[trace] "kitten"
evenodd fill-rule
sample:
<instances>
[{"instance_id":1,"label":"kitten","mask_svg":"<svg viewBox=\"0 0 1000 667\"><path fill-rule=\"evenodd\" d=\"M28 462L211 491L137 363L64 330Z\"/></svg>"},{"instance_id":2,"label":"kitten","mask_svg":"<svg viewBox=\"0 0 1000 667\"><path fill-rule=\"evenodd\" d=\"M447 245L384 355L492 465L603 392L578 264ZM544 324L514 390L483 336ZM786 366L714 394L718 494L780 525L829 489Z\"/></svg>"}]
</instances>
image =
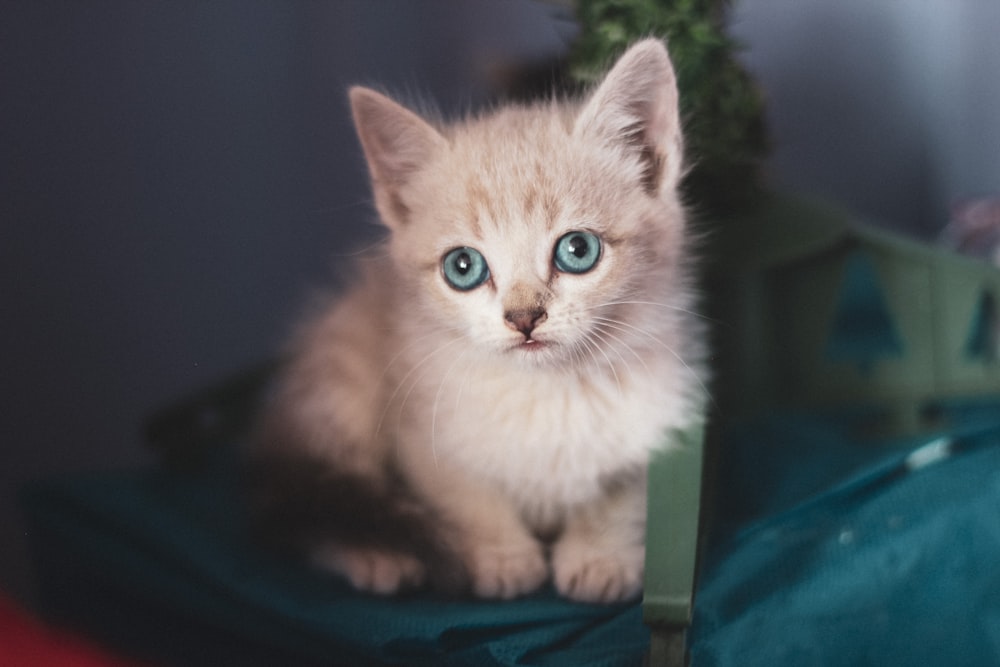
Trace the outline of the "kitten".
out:
<instances>
[{"instance_id":1,"label":"kitten","mask_svg":"<svg viewBox=\"0 0 1000 667\"><path fill-rule=\"evenodd\" d=\"M386 594L422 585L489 598L509 598L530 592L551 578L560 594L582 601L609 602L630 598L642 590L647 463L653 451L670 446L669 432L702 420L704 331L692 311L689 237L676 187L682 172L682 146L674 72L663 44L650 38L628 49L587 100L507 107L449 125L429 122L377 92L359 86L349 90L353 116L369 168L377 212L390 233L385 245L359 262L355 285L299 331L283 373L260 420L256 450L258 506L262 523L307 552L314 563L342 575L359 589Z\"/></svg>"}]
</instances>

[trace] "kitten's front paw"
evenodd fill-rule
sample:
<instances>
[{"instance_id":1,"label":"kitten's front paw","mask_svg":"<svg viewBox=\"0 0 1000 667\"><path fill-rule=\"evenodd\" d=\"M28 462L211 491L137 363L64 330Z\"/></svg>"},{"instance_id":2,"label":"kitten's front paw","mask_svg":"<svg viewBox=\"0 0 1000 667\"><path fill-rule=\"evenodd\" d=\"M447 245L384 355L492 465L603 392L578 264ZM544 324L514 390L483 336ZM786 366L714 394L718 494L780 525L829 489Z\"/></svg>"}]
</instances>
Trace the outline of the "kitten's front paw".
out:
<instances>
[{"instance_id":1,"label":"kitten's front paw","mask_svg":"<svg viewBox=\"0 0 1000 667\"><path fill-rule=\"evenodd\" d=\"M549 577L548 567L540 545L532 542L518 548L505 545L478 545L473 550L470 566L472 571L474 592L478 597L509 599L529 593L538 588Z\"/></svg>"},{"instance_id":2,"label":"kitten's front paw","mask_svg":"<svg viewBox=\"0 0 1000 667\"><path fill-rule=\"evenodd\" d=\"M631 599L641 592L644 567L644 548L631 546L614 551L577 542L573 543L557 543L553 553L554 584L561 595L574 600L591 603L611 603Z\"/></svg>"},{"instance_id":3,"label":"kitten's front paw","mask_svg":"<svg viewBox=\"0 0 1000 667\"><path fill-rule=\"evenodd\" d=\"M327 544L313 550L310 557L313 564L323 569L345 576L356 589L383 595L393 594L401 590L418 587L424 582L426 570L423 564L412 556L401 553L371 549L350 548L332 544Z\"/></svg>"}]
</instances>

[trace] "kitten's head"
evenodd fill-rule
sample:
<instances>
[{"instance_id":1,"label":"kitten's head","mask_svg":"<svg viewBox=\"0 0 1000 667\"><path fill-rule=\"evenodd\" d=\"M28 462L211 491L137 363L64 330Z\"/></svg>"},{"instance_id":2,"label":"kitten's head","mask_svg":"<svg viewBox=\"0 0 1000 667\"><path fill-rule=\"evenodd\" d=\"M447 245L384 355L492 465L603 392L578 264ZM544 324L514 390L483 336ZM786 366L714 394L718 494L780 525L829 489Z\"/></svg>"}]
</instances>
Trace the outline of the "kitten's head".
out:
<instances>
[{"instance_id":1,"label":"kitten's head","mask_svg":"<svg viewBox=\"0 0 1000 667\"><path fill-rule=\"evenodd\" d=\"M675 78L667 52L660 42L646 39L627 51L583 104L551 102L529 107L508 107L451 125L434 125L375 91L354 87L350 92L354 118L370 170L377 209L391 233L389 248L402 280L407 280L421 311L444 336L467 338L469 349L539 364L564 363L572 359L611 360L607 348L619 344L630 352L649 345L648 319L671 317L672 294L686 303L681 266L685 222L675 189L683 167Z\"/></svg>"}]
</instances>

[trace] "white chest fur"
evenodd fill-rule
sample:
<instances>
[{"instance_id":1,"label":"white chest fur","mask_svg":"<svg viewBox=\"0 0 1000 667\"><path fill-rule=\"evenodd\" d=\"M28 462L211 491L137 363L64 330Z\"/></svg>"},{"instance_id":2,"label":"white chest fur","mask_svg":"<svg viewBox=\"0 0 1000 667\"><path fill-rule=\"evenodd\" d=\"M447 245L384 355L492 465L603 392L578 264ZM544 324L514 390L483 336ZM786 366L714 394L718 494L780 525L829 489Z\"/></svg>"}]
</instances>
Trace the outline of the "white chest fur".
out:
<instances>
[{"instance_id":1,"label":"white chest fur","mask_svg":"<svg viewBox=\"0 0 1000 667\"><path fill-rule=\"evenodd\" d=\"M453 371L432 391L420 392L425 398L415 410L416 438L421 431L426 436L420 439L437 461L458 466L470 475L499 487L528 513L545 513L589 500L600 490L600 482L619 472L646 464L652 450L665 446L669 429L689 424L696 412L682 388L688 385L673 364L666 363L632 374L582 376L555 370L526 370L501 366L464 374Z\"/></svg>"}]
</instances>

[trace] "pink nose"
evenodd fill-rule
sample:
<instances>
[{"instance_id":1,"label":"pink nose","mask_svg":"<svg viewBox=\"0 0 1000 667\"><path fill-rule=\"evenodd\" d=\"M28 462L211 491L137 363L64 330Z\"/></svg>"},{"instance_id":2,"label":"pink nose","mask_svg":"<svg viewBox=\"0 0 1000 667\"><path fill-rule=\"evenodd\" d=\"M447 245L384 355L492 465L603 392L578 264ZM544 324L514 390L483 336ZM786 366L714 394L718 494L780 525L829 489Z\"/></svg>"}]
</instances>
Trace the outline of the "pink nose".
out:
<instances>
[{"instance_id":1,"label":"pink nose","mask_svg":"<svg viewBox=\"0 0 1000 667\"><path fill-rule=\"evenodd\" d=\"M521 332L526 338L530 338L531 334L538 324L544 321L547 316L546 310L540 308L528 309L507 311L504 316L506 325L513 330Z\"/></svg>"}]
</instances>

